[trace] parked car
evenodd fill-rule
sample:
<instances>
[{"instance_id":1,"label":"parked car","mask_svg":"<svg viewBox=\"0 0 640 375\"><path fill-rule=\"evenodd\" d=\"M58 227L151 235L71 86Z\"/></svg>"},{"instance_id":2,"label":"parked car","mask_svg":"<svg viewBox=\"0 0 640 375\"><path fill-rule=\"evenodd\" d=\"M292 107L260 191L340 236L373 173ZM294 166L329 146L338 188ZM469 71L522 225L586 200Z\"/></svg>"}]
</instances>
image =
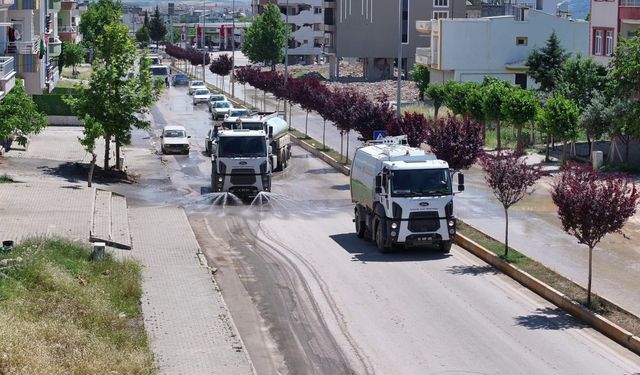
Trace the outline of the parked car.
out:
<instances>
[{"instance_id":1,"label":"parked car","mask_svg":"<svg viewBox=\"0 0 640 375\"><path fill-rule=\"evenodd\" d=\"M196 89L193 95L193 105L196 105L200 103L207 103L209 98L211 94L208 89L204 88L204 89Z\"/></svg>"},{"instance_id":2,"label":"parked car","mask_svg":"<svg viewBox=\"0 0 640 375\"><path fill-rule=\"evenodd\" d=\"M193 94L196 90L201 89L206 89L206 85L205 82L201 81L191 81L189 84L189 95Z\"/></svg>"},{"instance_id":3,"label":"parked car","mask_svg":"<svg viewBox=\"0 0 640 375\"><path fill-rule=\"evenodd\" d=\"M174 74L172 78L172 82L173 86L177 86L181 85L188 86L189 84L189 80L187 76L183 74Z\"/></svg>"},{"instance_id":4,"label":"parked car","mask_svg":"<svg viewBox=\"0 0 640 375\"><path fill-rule=\"evenodd\" d=\"M236 118L249 117L250 113L249 109L243 108L232 108L225 116L225 118Z\"/></svg>"},{"instance_id":5,"label":"parked car","mask_svg":"<svg viewBox=\"0 0 640 375\"><path fill-rule=\"evenodd\" d=\"M215 102L212 108L212 119L215 120L224 119L225 115L229 113L230 109L233 108L233 107L230 102L226 101L217 101L219 102Z\"/></svg>"},{"instance_id":6,"label":"parked car","mask_svg":"<svg viewBox=\"0 0 640 375\"><path fill-rule=\"evenodd\" d=\"M209 112L212 112L212 106L216 103L214 102L223 101L228 101L227 97L225 95L219 94L214 94L212 95L211 95L208 102Z\"/></svg>"},{"instance_id":7,"label":"parked car","mask_svg":"<svg viewBox=\"0 0 640 375\"><path fill-rule=\"evenodd\" d=\"M190 149L189 140L190 136L187 136L186 129L182 126L177 126L165 126L162 133L161 138L161 150L163 154L176 153L181 153L188 154Z\"/></svg>"}]
</instances>

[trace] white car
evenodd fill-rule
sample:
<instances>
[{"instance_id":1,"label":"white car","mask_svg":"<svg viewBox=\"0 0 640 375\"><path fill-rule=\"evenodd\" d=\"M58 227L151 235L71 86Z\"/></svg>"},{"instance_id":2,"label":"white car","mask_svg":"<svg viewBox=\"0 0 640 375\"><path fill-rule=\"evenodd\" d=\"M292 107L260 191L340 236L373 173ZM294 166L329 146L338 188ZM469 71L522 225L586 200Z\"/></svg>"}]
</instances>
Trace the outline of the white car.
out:
<instances>
[{"instance_id":1,"label":"white car","mask_svg":"<svg viewBox=\"0 0 640 375\"><path fill-rule=\"evenodd\" d=\"M231 103L227 101L220 101L212 103L212 109L211 107L212 115L212 119L215 120L224 119L226 114L230 113L229 112L233 107Z\"/></svg>"},{"instance_id":2,"label":"white car","mask_svg":"<svg viewBox=\"0 0 640 375\"><path fill-rule=\"evenodd\" d=\"M222 101L228 101L228 99L225 95L219 94L212 94L209 99L208 102L209 112L212 112L213 104L214 106L215 102Z\"/></svg>"},{"instance_id":3,"label":"white car","mask_svg":"<svg viewBox=\"0 0 640 375\"><path fill-rule=\"evenodd\" d=\"M248 109L244 108L233 108L225 115L225 119L228 118L241 118L248 117L250 116L250 112Z\"/></svg>"},{"instance_id":4,"label":"white car","mask_svg":"<svg viewBox=\"0 0 640 375\"><path fill-rule=\"evenodd\" d=\"M161 150L163 154L176 153L180 153L189 154L190 147L189 142L190 136L187 136L186 131L184 126L164 126L161 137Z\"/></svg>"},{"instance_id":5,"label":"white car","mask_svg":"<svg viewBox=\"0 0 640 375\"><path fill-rule=\"evenodd\" d=\"M196 90L201 89L206 89L206 85L205 82L201 81L192 81L189 83L189 87L188 91L189 95L192 95Z\"/></svg>"},{"instance_id":6,"label":"white car","mask_svg":"<svg viewBox=\"0 0 640 375\"><path fill-rule=\"evenodd\" d=\"M200 103L207 103L211 94L209 90L205 88L205 89L196 89L193 95L193 104L196 105Z\"/></svg>"}]
</instances>

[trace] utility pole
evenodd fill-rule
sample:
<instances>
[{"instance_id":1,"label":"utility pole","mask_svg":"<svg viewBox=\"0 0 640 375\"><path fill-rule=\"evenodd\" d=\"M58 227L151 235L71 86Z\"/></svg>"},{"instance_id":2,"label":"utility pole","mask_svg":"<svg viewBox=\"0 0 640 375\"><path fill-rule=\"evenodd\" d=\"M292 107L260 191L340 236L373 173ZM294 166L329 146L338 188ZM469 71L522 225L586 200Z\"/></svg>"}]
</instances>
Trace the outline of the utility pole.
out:
<instances>
[{"instance_id":1,"label":"utility pole","mask_svg":"<svg viewBox=\"0 0 640 375\"><path fill-rule=\"evenodd\" d=\"M401 85L402 63L402 0L398 0L399 7L398 8L399 12L398 19L398 45L397 68L397 89L396 112L397 116L400 120L401 114L401 110L400 106L401 100Z\"/></svg>"},{"instance_id":2,"label":"utility pole","mask_svg":"<svg viewBox=\"0 0 640 375\"><path fill-rule=\"evenodd\" d=\"M234 97L235 95L235 90L234 92L235 84L235 13L235 0L233 0L232 3L232 28L231 32L232 40L232 67L230 79L231 85L231 96Z\"/></svg>"},{"instance_id":3,"label":"utility pole","mask_svg":"<svg viewBox=\"0 0 640 375\"><path fill-rule=\"evenodd\" d=\"M203 77L202 82L206 82L205 78L206 60L206 54L208 53L205 49L205 41L206 19L206 0L203 0L203 19L202 36L203 64L202 62L203 68Z\"/></svg>"},{"instance_id":4,"label":"utility pole","mask_svg":"<svg viewBox=\"0 0 640 375\"><path fill-rule=\"evenodd\" d=\"M286 88L288 76L288 50L289 28L288 18L289 8L289 0L286 1L285 25L285 49L284 80L284 85ZM284 103L284 107L285 121L287 118L287 101L285 98ZM292 116L289 116L289 128L291 128L290 120Z\"/></svg>"}]
</instances>

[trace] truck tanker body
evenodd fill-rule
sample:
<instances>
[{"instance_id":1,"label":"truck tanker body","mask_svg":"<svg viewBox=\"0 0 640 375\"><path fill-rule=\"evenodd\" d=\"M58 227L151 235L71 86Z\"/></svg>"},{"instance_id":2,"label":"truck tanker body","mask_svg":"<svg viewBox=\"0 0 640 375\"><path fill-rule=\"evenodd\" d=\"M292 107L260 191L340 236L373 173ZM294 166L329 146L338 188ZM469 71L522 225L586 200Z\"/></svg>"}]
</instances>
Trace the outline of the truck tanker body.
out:
<instances>
[{"instance_id":1,"label":"truck tanker body","mask_svg":"<svg viewBox=\"0 0 640 375\"><path fill-rule=\"evenodd\" d=\"M447 163L420 149L406 145L406 136L386 138L379 143L359 148L353 158L350 181L352 200L355 204L355 224L357 236L373 240L383 253L398 245L410 247L417 246L438 245L441 251L449 253L456 230L456 220L453 214L453 205L452 174ZM458 191L464 190L464 176L458 174Z\"/></svg>"},{"instance_id":2,"label":"truck tanker body","mask_svg":"<svg viewBox=\"0 0 640 375\"><path fill-rule=\"evenodd\" d=\"M290 156L291 143L288 133L288 124L275 113L266 114L262 113L246 118L227 118L221 128L215 127L211 143L212 163L211 185L213 192L230 192L242 199L254 198L261 191L270 192L272 174L274 170L281 170L287 167Z\"/></svg>"}]
</instances>

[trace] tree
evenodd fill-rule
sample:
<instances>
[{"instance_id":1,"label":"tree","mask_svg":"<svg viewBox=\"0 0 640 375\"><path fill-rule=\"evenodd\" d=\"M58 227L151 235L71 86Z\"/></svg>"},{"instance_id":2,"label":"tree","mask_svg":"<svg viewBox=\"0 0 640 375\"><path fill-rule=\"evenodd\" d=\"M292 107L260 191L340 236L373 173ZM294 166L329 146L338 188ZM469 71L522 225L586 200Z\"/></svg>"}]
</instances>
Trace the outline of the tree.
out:
<instances>
[{"instance_id":1,"label":"tree","mask_svg":"<svg viewBox=\"0 0 640 375\"><path fill-rule=\"evenodd\" d=\"M438 113L440 108L445 101L446 97L446 93L444 85L437 84L433 84L428 86L425 92L427 97L432 101L434 108L434 119L438 119Z\"/></svg>"},{"instance_id":2,"label":"tree","mask_svg":"<svg viewBox=\"0 0 640 375\"><path fill-rule=\"evenodd\" d=\"M156 8L152 17L150 21L149 28L149 35L151 39L156 43L156 49L160 41L164 40L167 33L166 27L163 21L160 16L158 5L156 5Z\"/></svg>"},{"instance_id":3,"label":"tree","mask_svg":"<svg viewBox=\"0 0 640 375\"><path fill-rule=\"evenodd\" d=\"M431 150L439 159L444 160L448 163L450 168L456 171L467 169L473 165L482 153L483 142L481 125L475 121L468 119L460 120L454 116L449 115L445 118L438 118L428 127L425 142L430 146Z\"/></svg>"},{"instance_id":4,"label":"tree","mask_svg":"<svg viewBox=\"0 0 640 375\"><path fill-rule=\"evenodd\" d=\"M148 13L146 10L145 13L143 25L140 29L137 30L135 35L136 37L136 41L140 43L144 48L148 45L150 38L150 23Z\"/></svg>"},{"instance_id":5,"label":"tree","mask_svg":"<svg viewBox=\"0 0 640 375\"><path fill-rule=\"evenodd\" d=\"M214 59L208 69L214 74L220 75L222 78L222 88L224 88L224 77L230 74L233 66L233 60L227 54L223 54L216 59Z\"/></svg>"},{"instance_id":6,"label":"tree","mask_svg":"<svg viewBox=\"0 0 640 375\"><path fill-rule=\"evenodd\" d=\"M577 139L577 127L579 115L578 109L575 103L559 94L551 96L547 101L540 117L544 131L548 134L546 159L548 160L549 150L550 136L565 142L563 146L563 152L562 161L566 160L566 141Z\"/></svg>"},{"instance_id":7,"label":"tree","mask_svg":"<svg viewBox=\"0 0 640 375\"><path fill-rule=\"evenodd\" d=\"M467 101L466 99L469 92L469 87L466 83L462 83L450 80L445 83L444 87L445 93L445 104L454 114L459 115L466 115L466 105Z\"/></svg>"},{"instance_id":8,"label":"tree","mask_svg":"<svg viewBox=\"0 0 640 375\"><path fill-rule=\"evenodd\" d=\"M508 257L508 209L521 200L528 191L529 187L533 186L541 176L539 167L527 165L524 159L521 147L513 151L498 151L496 155L484 154L480 157L480 162L485 174L485 180L493 192L496 198L503 206L505 217L505 251L504 256Z\"/></svg>"},{"instance_id":9,"label":"tree","mask_svg":"<svg viewBox=\"0 0 640 375\"><path fill-rule=\"evenodd\" d=\"M579 53L575 56L571 57L564 61L561 67L559 81L557 84L557 91L567 98L577 104L580 111L587 107L595 94L604 90L606 81L607 69L603 66L597 63L591 57L583 58Z\"/></svg>"},{"instance_id":10,"label":"tree","mask_svg":"<svg viewBox=\"0 0 640 375\"><path fill-rule=\"evenodd\" d=\"M347 161L349 150L348 145L349 133L357 127L363 113L365 113L370 103L369 99L355 90L350 88L343 88L333 91L331 101L332 114L330 116L336 125L340 132L341 138L341 147L340 154L343 155L343 136L347 135Z\"/></svg>"},{"instance_id":11,"label":"tree","mask_svg":"<svg viewBox=\"0 0 640 375\"><path fill-rule=\"evenodd\" d=\"M558 208L558 212L564 231L578 239L578 243L586 245L589 249L587 300L587 305L591 305L592 263L592 254L595 247L607 233L620 233L626 221L635 214L640 194L631 179L624 175L603 175L594 170L589 165L583 166L575 164L569 164L554 182L552 188L552 199Z\"/></svg>"},{"instance_id":12,"label":"tree","mask_svg":"<svg viewBox=\"0 0 640 375\"><path fill-rule=\"evenodd\" d=\"M506 98L511 94L512 86L508 82L495 79L486 79L483 83L483 94L484 98L483 105L483 112L487 121L494 121L496 124L496 131L497 149L501 150L501 123L505 118L505 117L502 111L502 106Z\"/></svg>"},{"instance_id":13,"label":"tree","mask_svg":"<svg viewBox=\"0 0 640 375\"><path fill-rule=\"evenodd\" d=\"M247 56L251 62L263 62L268 63L272 66L272 70L275 70L275 64L280 63L284 57L284 49L286 41L285 28L286 26L279 9L276 5L270 3L266 5L262 14L257 16L251 26L245 29L244 36L244 41L241 48L243 54Z\"/></svg>"},{"instance_id":14,"label":"tree","mask_svg":"<svg viewBox=\"0 0 640 375\"><path fill-rule=\"evenodd\" d=\"M392 108L387 95L383 93L373 101L368 101L368 103L365 107L364 105L355 130L362 136L358 138L363 141L373 140L373 131L380 130L396 116L396 112Z\"/></svg>"},{"instance_id":15,"label":"tree","mask_svg":"<svg viewBox=\"0 0 640 375\"><path fill-rule=\"evenodd\" d=\"M583 108L578 120L579 125L585 132L587 136L589 148L589 152L590 158L592 151L592 140L600 139L603 135L608 133L611 129L611 124L616 114L612 111L612 107L601 92L596 92L589 103Z\"/></svg>"},{"instance_id":16,"label":"tree","mask_svg":"<svg viewBox=\"0 0 640 375\"><path fill-rule=\"evenodd\" d=\"M44 115L40 112L31 98L26 92L23 85L22 80L16 80L15 86L0 102L0 140L9 139L15 136L18 144L25 146L28 140L27 136L30 134L37 134L47 126L47 121Z\"/></svg>"},{"instance_id":17,"label":"tree","mask_svg":"<svg viewBox=\"0 0 640 375\"><path fill-rule=\"evenodd\" d=\"M430 76L429 70L427 67L417 64L415 64L413 69L411 75L419 91L419 99L424 101L424 96L426 91L429 86Z\"/></svg>"},{"instance_id":18,"label":"tree","mask_svg":"<svg viewBox=\"0 0 640 375\"><path fill-rule=\"evenodd\" d=\"M423 114L414 112L404 112L399 120L396 116L385 128L390 136L407 135L407 142L413 147L420 147L423 142L427 139L427 135L429 123Z\"/></svg>"},{"instance_id":19,"label":"tree","mask_svg":"<svg viewBox=\"0 0 640 375\"><path fill-rule=\"evenodd\" d=\"M555 31L553 31L546 43L546 46L541 49L534 49L528 57L526 64L529 70L528 73L540 86L540 90L546 92L550 92L554 90L561 74L561 68L563 63L569 56L561 46Z\"/></svg>"},{"instance_id":20,"label":"tree","mask_svg":"<svg viewBox=\"0 0 640 375\"><path fill-rule=\"evenodd\" d=\"M98 0L95 2L90 3L86 12L82 14L79 29L82 35L83 41L87 48L93 49L99 35L103 35L105 27L113 22L121 20L122 14L122 2L119 0Z\"/></svg>"},{"instance_id":21,"label":"tree","mask_svg":"<svg viewBox=\"0 0 640 375\"><path fill-rule=\"evenodd\" d=\"M77 65L83 63L85 56L85 51L84 47L80 44L73 43L69 42L63 42L63 61L64 66L72 66L72 72L75 76L77 73Z\"/></svg>"},{"instance_id":22,"label":"tree","mask_svg":"<svg viewBox=\"0 0 640 375\"><path fill-rule=\"evenodd\" d=\"M73 97L64 98L78 118L89 120L85 124L85 133L95 134L98 124L103 130L105 142L104 169L109 169L110 143L114 136L116 143L116 159L119 163L119 150L121 145L129 143L131 127L146 128L150 125L138 115L145 112L158 98L163 85L159 80L154 80L149 69L150 60L144 58L140 62L140 71L129 79L128 74L134 69L135 63L139 59L133 40L127 36L128 28L119 21L105 27L104 33L98 37L96 43L97 57L93 64L93 68L88 87L77 85L78 94ZM115 50L108 47L118 45Z\"/></svg>"},{"instance_id":23,"label":"tree","mask_svg":"<svg viewBox=\"0 0 640 375\"><path fill-rule=\"evenodd\" d=\"M83 121L84 127L83 132L83 136L78 138L80 143L86 151L92 155L92 157L88 174L88 187L92 186L93 175L97 158L97 154L95 152L96 141L104 135L104 130L99 122L95 121L90 115L86 115Z\"/></svg>"},{"instance_id":24,"label":"tree","mask_svg":"<svg viewBox=\"0 0 640 375\"><path fill-rule=\"evenodd\" d=\"M522 136L522 128L524 124L535 119L539 105L537 97L533 93L532 91L515 87L504 99L501 105L501 109L503 117L509 120L515 127L517 131L516 139L518 140L518 144L524 143Z\"/></svg>"}]
</instances>

